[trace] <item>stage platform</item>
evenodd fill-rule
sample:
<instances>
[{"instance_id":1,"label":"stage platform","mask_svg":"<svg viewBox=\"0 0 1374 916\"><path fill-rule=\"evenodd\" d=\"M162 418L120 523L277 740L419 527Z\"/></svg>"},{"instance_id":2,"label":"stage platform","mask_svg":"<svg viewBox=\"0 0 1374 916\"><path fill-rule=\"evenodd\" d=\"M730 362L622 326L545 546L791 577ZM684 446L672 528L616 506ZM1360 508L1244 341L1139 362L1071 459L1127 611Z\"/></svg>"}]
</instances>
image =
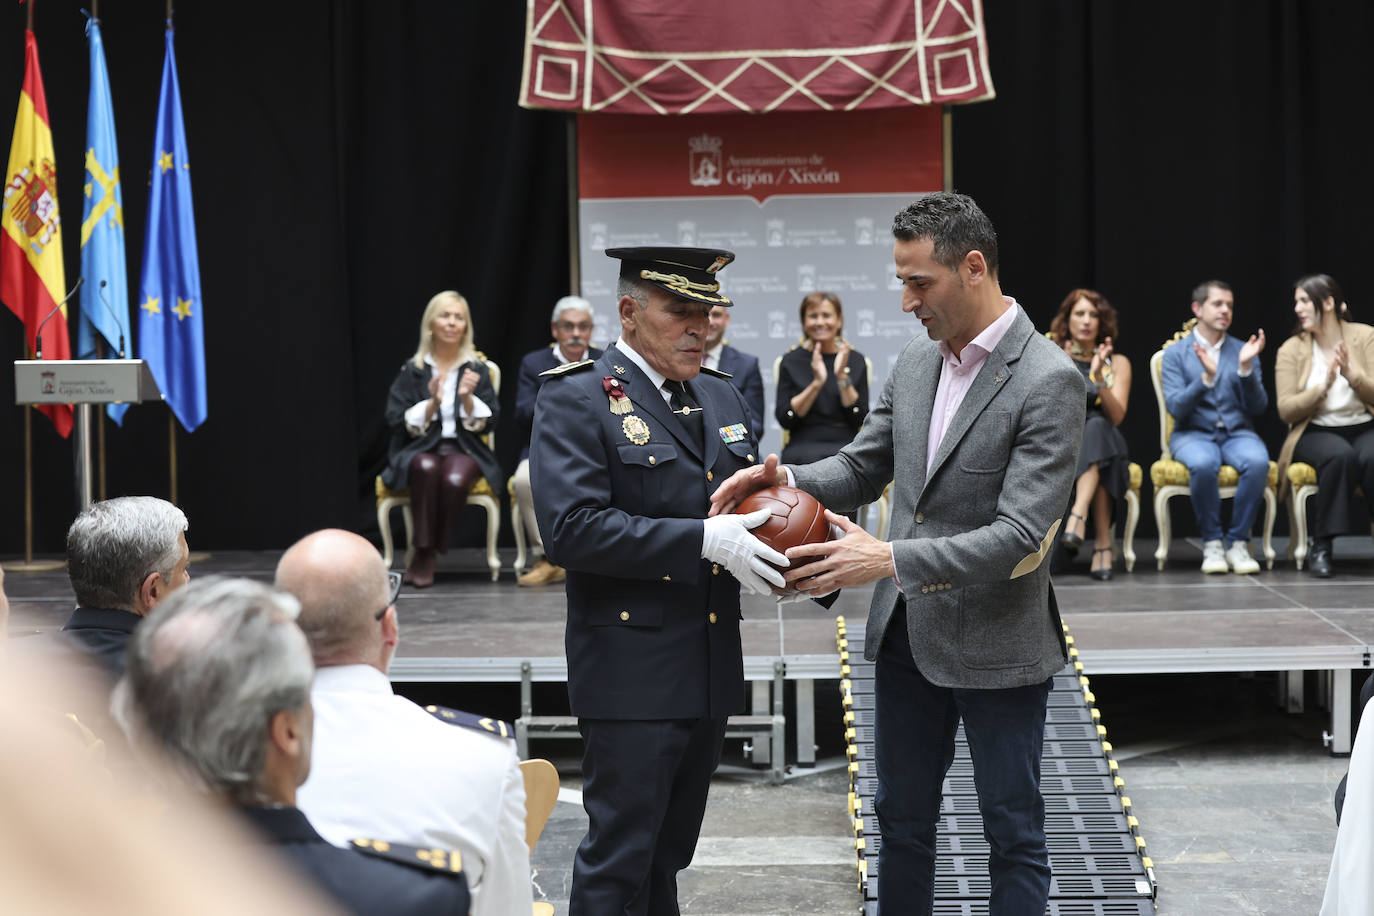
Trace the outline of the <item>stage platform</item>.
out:
<instances>
[{"instance_id":1,"label":"stage platform","mask_svg":"<svg viewBox=\"0 0 1374 916\"><path fill-rule=\"evenodd\" d=\"M1316 672L1316 696L1304 696L1302 675L1282 678L1288 707L1295 711L1312 702L1330 710L1329 744L1333 753L1349 753L1351 726L1352 673L1372 668L1374 613L1370 612L1374 567L1368 538L1338 540L1334 577L1318 581L1283 560L1283 541L1275 539L1280 558L1275 569L1252 576L1203 576L1198 544L1175 540L1170 567L1161 573L1147 562L1105 584L1089 579L1084 565L1054 579L1061 610L1074 635L1085 667L1094 675L1243 671ZM424 590L404 589L398 601L403 643L391 671L393 681L447 684L518 683L527 661L532 682L561 683L567 678L563 649L564 597L561 585L519 589L512 578L513 549L504 551L501 581L490 582L481 551L460 549L442 558L436 586ZM814 690L816 680L839 680L834 646L835 616L865 621L871 589L847 590L830 610L810 602L778 606L765 598L745 597L741 633L756 712L766 712L776 659L781 658L795 690L795 760L804 767L815 760ZM7 572L5 584L11 603L10 634L16 636L61 626L74 603L64 570L53 572ZM278 551L235 551L193 556L192 575L225 574L270 581ZM1137 542L1138 557L1150 558L1154 544ZM766 747L755 750L755 763L767 762Z\"/></svg>"}]
</instances>

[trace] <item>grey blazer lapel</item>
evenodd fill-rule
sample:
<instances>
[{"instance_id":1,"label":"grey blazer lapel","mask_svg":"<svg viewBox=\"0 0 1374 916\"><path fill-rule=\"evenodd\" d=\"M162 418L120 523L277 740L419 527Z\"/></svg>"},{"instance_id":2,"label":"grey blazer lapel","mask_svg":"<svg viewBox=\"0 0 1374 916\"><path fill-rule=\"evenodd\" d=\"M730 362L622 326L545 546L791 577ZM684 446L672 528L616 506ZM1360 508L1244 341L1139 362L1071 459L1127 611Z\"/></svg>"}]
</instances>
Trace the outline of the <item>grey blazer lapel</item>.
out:
<instances>
[{"instance_id":1,"label":"grey blazer lapel","mask_svg":"<svg viewBox=\"0 0 1374 916\"><path fill-rule=\"evenodd\" d=\"M962 402L941 442L931 467L929 476L933 477L985 408L1011 377L1010 363L1018 358L1030 333L1034 330L1026 316L1021 313L989 356Z\"/></svg>"}]
</instances>

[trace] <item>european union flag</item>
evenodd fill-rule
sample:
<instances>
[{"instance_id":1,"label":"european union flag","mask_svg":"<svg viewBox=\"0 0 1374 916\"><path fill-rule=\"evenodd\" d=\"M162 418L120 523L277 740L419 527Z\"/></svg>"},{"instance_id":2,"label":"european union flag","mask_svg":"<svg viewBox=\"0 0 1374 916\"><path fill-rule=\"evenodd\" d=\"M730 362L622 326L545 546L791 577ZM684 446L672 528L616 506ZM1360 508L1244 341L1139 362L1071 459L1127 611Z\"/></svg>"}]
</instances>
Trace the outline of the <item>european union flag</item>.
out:
<instances>
[{"instance_id":1,"label":"european union flag","mask_svg":"<svg viewBox=\"0 0 1374 916\"><path fill-rule=\"evenodd\" d=\"M166 47L150 183L148 210L139 299L139 356L146 361L169 406L187 431L194 431L208 415L203 334L204 311L201 294L188 158L173 43L173 30L169 22L165 38Z\"/></svg>"},{"instance_id":2,"label":"european union flag","mask_svg":"<svg viewBox=\"0 0 1374 916\"><path fill-rule=\"evenodd\" d=\"M86 25L90 52L90 85L88 109L83 218L81 229L81 270L86 282L81 291L77 355L81 360L98 358L97 341L104 339L107 357L121 356L128 323L128 292L121 190L114 116L99 20L91 18ZM111 418L120 424L129 404L111 404L106 407Z\"/></svg>"}]
</instances>

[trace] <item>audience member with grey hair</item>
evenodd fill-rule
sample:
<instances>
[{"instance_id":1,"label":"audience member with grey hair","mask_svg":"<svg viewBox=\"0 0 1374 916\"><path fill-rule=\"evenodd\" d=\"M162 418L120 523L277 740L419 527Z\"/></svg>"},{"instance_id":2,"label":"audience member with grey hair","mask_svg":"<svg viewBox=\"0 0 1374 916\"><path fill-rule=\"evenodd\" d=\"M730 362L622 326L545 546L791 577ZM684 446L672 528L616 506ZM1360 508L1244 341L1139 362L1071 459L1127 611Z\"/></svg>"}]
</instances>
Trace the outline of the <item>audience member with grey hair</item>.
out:
<instances>
[{"instance_id":1,"label":"audience member with grey hair","mask_svg":"<svg viewBox=\"0 0 1374 916\"><path fill-rule=\"evenodd\" d=\"M67 640L98 661L114 680L122 673L125 648L137 625L157 604L188 581L189 550L185 535L189 525L184 513L169 502L155 497L131 496L100 501L85 509L73 522L67 534L68 573L78 606L63 627Z\"/></svg>"},{"instance_id":2,"label":"audience member with grey hair","mask_svg":"<svg viewBox=\"0 0 1374 916\"><path fill-rule=\"evenodd\" d=\"M190 785L234 804L257 831L349 912L366 916L468 913L470 901L458 854L440 850L421 850L373 840L354 840L351 850L330 846L295 805L296 791L310 773L314 719L310 696L314 668L306 638L294 621L301 607L294 598L249 580L209 577L179 591L151 614L129 645L125 672L111 701L115 716L137 749L161 755Z\"/></svg>"},{"instance_id":3,"label":"audience member with grey hair","mask_svg":"<svg viewBox=\"0 0 1374 916\"><path fill-rule=\"evenodd\" d=\"M563 296L553 307L550 327L553 343L526 354L522 359L518 375L515 423L523 444L512 485L529 550L530 568L517 578L520 586L536 586L563 582L566 574L563 569L544 558L544 548L534 511L534 502L531 490L528 455L537 395L544 380L542 373L561 365L599 357L603 351L589 345L594 326L594 311L590 302L579 296Z\"/></svg>"},{"instance_id":4,"label":"audience member with grey hair","mask_svg":"<svg viewBox=\"0 0 1374 916\"><path fill-rule=\"evenodd\" d=\"M311 693L314 716L314 768L298 795L299 806L326 839L340 844L357 835L382 836L410 844L458 849L472 893L472 916L502 916L529 913L533 902L528 848L525 839L525 797L523 777L510 735L490 719L438 707L424 708L394 693L386 672L400 640L396 599L399 577L388 573L375 546L355 533L335 529L313 532L287 550L277 566L276 585L301 601L299 624L308 639L318 668Z\"/></svg>"}]
</instances>

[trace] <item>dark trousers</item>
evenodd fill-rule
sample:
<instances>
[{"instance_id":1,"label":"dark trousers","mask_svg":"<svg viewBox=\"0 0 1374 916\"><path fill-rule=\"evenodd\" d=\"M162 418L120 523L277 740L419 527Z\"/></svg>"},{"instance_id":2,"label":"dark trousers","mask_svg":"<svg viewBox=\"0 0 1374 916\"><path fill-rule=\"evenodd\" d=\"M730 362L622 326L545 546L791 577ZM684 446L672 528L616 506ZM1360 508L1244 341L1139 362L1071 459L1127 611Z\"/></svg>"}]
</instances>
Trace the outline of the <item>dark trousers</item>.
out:
<instances>
[{"instance_id":1,"label":"dark trousers","mask_svg":"<svg viewBox=\"0 0 1374 916\"><path fill-rule=\"evenodd\" d=\"M883 914L929 914L933 909L936 839L944 778L954 758L957 725L962 717L974 767L974 778L990 854L991 891L989 913L993 916L1044 916L1051 880L1044 826L1044 801L1038 786L1047 700L1051 682L1009 689L960 689L934 686L919 672L912 657L901 603L883 639L876 667L876 754L878 785L875 807L882 840L879 857L878 898Z\"/></svg>"},{"instance_id":2,"label":"dark trousers","mask_svg":"<svg viewBox=\"0 0 1374 916\"><path fill-rule=\"evenodd\" d=\"M691 863L706 805L710 779L718 763L726 725L726 719L642 720L581 719L578 726L584 741L583 798L590 826L575 856L568 916L678 916L676 874Z\"/></svg>"},{"instance_id":3,"label":"dark trousers","mask_svg":"<svg viewBox=\"0 0 1374 916\"><path fill-rule=\"evenodd\" d=\"M446 550L454 520L464 507L468 492L481 473L478 464L462 450L454 439L441 440L435 451L416 454L410 461L409 487L414 524L413 545L419 549Z\"/></svg>"},{"instance_id":4,"label":"dark trousers","mask_svg":"<svg viewBox=\"0 0 1374 916\"><path fill-rule=\"evenodd\" d=\"M1311 530L1315 538L1327 539L1363 528L1369 521L1368 517L1355 518L1352 494L1357 486L1362 488L1370 511L1374 513L1374 420L1353 426L1341 427L1325 427L1309 424L1294 447L1293 460L1311 464L1316 470L1319 493L1308 502L1313 512Z\"/></svg>"}]
</instances>

